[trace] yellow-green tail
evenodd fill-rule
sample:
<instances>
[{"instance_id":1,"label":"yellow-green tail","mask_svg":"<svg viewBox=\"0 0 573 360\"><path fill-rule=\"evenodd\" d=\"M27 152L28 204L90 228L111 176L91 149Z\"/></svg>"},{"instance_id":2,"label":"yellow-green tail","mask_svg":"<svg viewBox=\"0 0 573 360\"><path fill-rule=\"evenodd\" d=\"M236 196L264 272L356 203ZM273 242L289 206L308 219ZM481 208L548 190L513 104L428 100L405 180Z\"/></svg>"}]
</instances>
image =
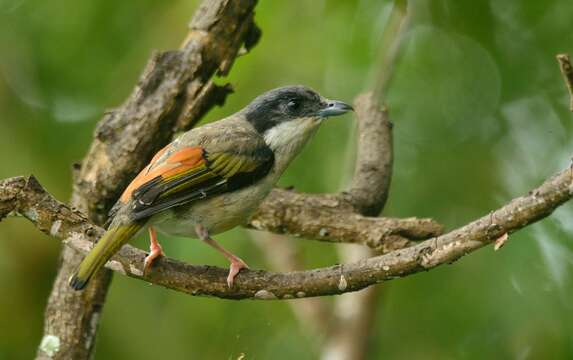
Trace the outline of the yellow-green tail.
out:
<instances>
[{"instance_id":1,"label":"yellow-green tail","mask_svg":"<svg viewBox=\"0 0 573 360\"><path fill-rule=\"evenodd\" d=\"M80 264L74 275L70 278L69 283L72 288L76 290L80 290L84 288L90 279L127 241L140 229L142 225L138 223L114 226L110 227L94 247L87 255Z\"/></svg>"}]
</instances>

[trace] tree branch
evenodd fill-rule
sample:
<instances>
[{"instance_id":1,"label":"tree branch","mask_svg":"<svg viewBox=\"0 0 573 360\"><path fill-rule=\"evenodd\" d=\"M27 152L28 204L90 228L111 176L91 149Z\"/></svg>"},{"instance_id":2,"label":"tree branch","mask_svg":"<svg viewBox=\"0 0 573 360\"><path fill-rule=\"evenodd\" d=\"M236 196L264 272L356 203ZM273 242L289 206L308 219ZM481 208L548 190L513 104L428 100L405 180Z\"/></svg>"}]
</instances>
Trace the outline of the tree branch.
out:
<instances>
[{"instance_id":1,"label":"tree branch","mask_svg":"<svg viewBox=\"0 0 573 360\"><path fill-rule=\"evenodd\" d=\"M443 229L441 225L430 219L407 218L403 219L376 217L368 217L356 214L353 207L338 194L326 194L322 195L306 194L275 188L259 208L255 215L251 218L249 226L255 229L268 231L280 234L288 234L298 237L338 243L342 242L363 244L382 252L387 252L415 244L414 240L422 240L441 234Z\"/></svg>"},{"instance_id":2,"label":"tree branch","mask_svg":"<svg viewBox=\"0 0 573 360\"><path fill-rule=\"evenodd\" d=\"M352 182L348 191L352 203L360 214L374 216L381 212L386 202L388 196L392 174L393 152L392 125L388 118L388 113L386 109L382 109L380 104L373 92L368 92L360 95L355 99L354 106L358 123L358 132L359 136L356 166Z\"/></svg>"},{"instance_id":3,"label":"tree branch","mask_svg":"<svg viewBox=\"0 0 573 360\"><path fill-rule=\"evenodd\" d=\"M231 299L287 299L338 294L359 290L368 286L434 268L442 264L451 263L463 256L488 244L506 233L512 233L549 215L556 208L573 197L573 176L570 169L566 169L548 180L525 196L519 197L497 210L460 228L443 235L391 253L351 263L310 270L285 273L275 273L256 270L244 270L237 276L235 288L229 289L226 283L227 269L208 266L189 265L169 258L159 258L156 269L144 277L142 268L145 252L126 245L106 266L114 271L172 289L193 295L205 295ZM61 239L69 246L83 254L87 253L93 245L93 240L101 235L104 230L90 223L79 213L58 202L45 192L33 177L5 179L0 185L0 218L11 212L16 212L25 216L41 230Z\"/></svg>"}]
</instances>

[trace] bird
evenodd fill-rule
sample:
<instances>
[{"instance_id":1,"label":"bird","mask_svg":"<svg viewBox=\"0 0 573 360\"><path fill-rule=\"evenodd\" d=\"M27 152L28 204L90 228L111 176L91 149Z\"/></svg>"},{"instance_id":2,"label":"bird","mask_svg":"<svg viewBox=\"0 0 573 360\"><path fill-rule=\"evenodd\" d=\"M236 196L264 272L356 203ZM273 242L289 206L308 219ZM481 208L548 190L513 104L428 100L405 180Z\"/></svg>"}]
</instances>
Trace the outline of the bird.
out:
<instances>
[{"instance_id":1,"label":"bird","mask_svg":"<svg viewBox=\"0 0 573 360\"><path fill-rule=\"evenodd\" d=\"M307 86L295 85L277 88L263 93L238 112L225 118L187 131L156 153L146 167L132 180L110 211L107 230L85 257L69 280L69 285L76 290L84 289L92 276L129 240L147 228L150 239L150 250L144 260L144 274L148 274L155 260L165 255L159 242L157 232L169 235L197 238L211 246L228 259L230 263L227 284L232 289L235 277L241 270L248 267L244 261L221 246L212 236L246 223L277 182L279 178L326 118L343 114L353 110L346 102L326 99Z\"/></svg>"}]
</instances>

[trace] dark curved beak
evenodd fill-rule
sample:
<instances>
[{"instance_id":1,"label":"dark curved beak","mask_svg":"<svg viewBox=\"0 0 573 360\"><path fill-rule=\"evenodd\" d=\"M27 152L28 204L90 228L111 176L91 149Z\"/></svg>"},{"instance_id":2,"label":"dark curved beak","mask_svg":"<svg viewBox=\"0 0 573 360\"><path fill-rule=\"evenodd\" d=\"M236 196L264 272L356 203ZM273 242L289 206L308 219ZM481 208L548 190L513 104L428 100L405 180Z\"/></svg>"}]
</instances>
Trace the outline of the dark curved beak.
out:
<instances>
[{"instance_id":1,"label":"dark curved beak","mask_svg":"<svg viewBox=\"0 0 573 360\"><path fill-rule=\"evenodd\" d=\"M341 115L346 113L349 111L354 111L354 109L348 104L341 101L331 100L327 100L325 107L318 112L319 117L325 117Z\"/></svg>"}]
</instances>

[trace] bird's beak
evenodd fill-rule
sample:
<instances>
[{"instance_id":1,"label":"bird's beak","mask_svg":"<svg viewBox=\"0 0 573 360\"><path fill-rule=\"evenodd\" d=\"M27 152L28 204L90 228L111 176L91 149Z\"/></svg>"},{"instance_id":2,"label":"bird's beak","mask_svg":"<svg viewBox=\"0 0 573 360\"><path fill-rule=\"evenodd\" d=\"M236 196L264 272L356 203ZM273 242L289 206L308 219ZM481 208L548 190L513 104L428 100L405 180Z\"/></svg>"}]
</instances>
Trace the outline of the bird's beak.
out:
<instances>
[{"instance_id":1,"label":"bird's beak","mask_svg":"<svg viewBox=\"0 0 573 360\"><path fill-rule=\"evenodd\" d=\"M341 101L331 100L325 100L325 107L318 112L319 117L325 117L341 115L354 110L351 106Z\"/></svg>"}]
</instances>

